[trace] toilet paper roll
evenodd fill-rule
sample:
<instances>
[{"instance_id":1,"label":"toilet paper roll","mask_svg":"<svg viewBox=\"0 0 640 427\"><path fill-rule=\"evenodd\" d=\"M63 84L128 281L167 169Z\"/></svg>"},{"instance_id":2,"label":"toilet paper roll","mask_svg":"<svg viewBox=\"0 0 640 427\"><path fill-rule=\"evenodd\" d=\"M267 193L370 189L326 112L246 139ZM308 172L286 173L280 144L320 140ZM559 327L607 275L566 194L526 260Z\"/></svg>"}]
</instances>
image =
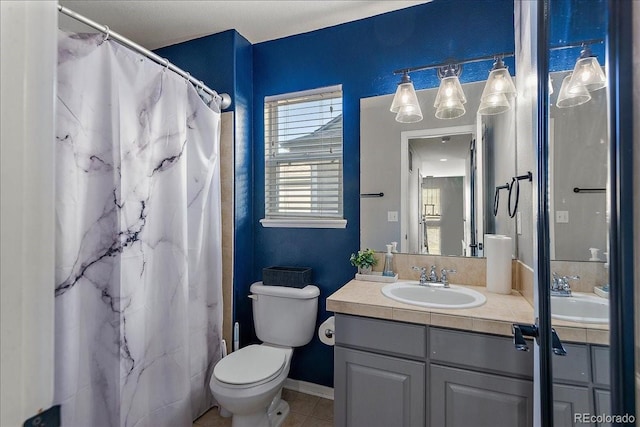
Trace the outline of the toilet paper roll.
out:
<instances>
[{"instance_id":1,"label":"toilet paper roll","mask_svg":"<svg viewBox=\"0 0 640 427\"><path fill-rule=\"evenodd\" d=\"M503 235L498 235L486 234L484 241L484 251L486 259L486 285L487 291L502 294L510 294L512 287L512 254L511 256L512 245L511 238Z\"/></svg>"},{"instance_id":2,"label":"toilet paper roll","mask_svg":"<svg viewBox=\"0 0 640 427\"><path fill-rule=\"evenodd\" d=\"M318 331L318 335L321 342L327 345L331 346L335 346L335 318L336 317L332 316L327 319L319 326Z\"/></svg>"}]
</instances>

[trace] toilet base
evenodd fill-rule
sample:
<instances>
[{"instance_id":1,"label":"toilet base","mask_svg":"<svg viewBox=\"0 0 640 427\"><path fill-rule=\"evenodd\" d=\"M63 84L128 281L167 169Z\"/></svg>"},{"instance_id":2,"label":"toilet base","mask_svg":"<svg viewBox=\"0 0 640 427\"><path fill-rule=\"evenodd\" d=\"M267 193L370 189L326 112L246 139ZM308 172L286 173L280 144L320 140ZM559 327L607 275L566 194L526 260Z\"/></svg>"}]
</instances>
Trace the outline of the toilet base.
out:
<instances>
[{"instance_id":1,"label":"toilet base","mask_svg":"<svg viewBox=\"0 0 640 427\"><path fill-rule=\"evenodd\" d=\"M239 414L233 415L232 422L232 427L280 427L290 412L289 404L280 398L277 405L273 410L268 413L263 413L247 415L241 415Z\"/></svg>"},{"instance_id":2,"label":"toilet base","mask_svg":"<svg viewBox=\"0 0 640 427\"><path fill-rule=\"evenodd\" d=\"M279 405L268 415L271 427L280 427L289 414L290 410L289 404L285 401L281 399Z\"/></svg>"}]
</instances>

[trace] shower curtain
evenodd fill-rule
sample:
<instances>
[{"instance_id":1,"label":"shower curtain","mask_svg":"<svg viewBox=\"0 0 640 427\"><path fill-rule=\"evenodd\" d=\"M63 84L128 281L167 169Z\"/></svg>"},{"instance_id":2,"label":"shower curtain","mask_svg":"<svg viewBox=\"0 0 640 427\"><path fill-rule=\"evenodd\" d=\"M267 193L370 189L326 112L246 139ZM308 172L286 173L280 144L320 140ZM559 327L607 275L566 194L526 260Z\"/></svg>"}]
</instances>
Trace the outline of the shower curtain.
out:
<instances>
[{"instance_id":1,"label":"shower curtain","mask_svg":"<svg viewBox=\"0 0 640 427\"><path fill-rule=\"evenodd\" d=\"M56 175L55 401L62 406L63 426L191 426L192 420L213 405L208 385L213 366L221 356L222 320L219 148L220 104L205 105L191 84L173 72L99 34L74 34L59 32L56 150Z\"/></svg>"}]
</instances>

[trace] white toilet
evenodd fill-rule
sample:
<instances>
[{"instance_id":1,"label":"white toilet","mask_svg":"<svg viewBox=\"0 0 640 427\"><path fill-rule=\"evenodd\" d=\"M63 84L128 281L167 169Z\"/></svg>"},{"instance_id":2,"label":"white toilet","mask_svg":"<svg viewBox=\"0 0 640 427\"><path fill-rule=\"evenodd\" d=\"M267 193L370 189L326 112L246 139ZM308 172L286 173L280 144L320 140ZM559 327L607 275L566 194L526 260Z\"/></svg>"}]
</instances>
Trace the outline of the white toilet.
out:
<instances>
[{"instance_id":1,"label":"white toilet","mask_svg":"<svg viewBox=\"0 0 640 427\"><path fill-rule=\"evenodd\" d=\"M316 286L308 285L302 289L279 286L265 286L259 281L250 286L256 335L264 343L260 345L249 345L230 354L217 363L210 381L210 387L217 402L233 416L232 427L279 427L289 413L289 406L281 397L282 386L288 375L293 348L302 346L311 341L315 331L319 290Z\"/></svg>"}]
</instances>

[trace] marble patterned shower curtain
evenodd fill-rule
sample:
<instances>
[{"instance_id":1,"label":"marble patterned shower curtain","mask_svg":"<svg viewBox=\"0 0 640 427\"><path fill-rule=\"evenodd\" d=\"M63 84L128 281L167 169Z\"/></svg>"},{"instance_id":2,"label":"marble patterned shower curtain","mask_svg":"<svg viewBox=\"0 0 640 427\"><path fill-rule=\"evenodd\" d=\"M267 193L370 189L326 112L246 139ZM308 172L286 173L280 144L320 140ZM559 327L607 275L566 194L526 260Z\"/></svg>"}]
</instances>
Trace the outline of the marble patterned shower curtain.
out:
<instances>
[{"instance_id":1,"label":"marble patterned shower curtain","mask_svg":"<svg viewBox=\"0 0 640 427\"><path fill-rule=\"evenodd\" d=\"M56 300L55 401L62 405L63 426L191 426L191 421L213 404L208 384L212 369L221 356L222 320L219 148L220 105L207 106L185 79L101 35L59 34L56 152Z\"/></svg>"}]
</instances>

